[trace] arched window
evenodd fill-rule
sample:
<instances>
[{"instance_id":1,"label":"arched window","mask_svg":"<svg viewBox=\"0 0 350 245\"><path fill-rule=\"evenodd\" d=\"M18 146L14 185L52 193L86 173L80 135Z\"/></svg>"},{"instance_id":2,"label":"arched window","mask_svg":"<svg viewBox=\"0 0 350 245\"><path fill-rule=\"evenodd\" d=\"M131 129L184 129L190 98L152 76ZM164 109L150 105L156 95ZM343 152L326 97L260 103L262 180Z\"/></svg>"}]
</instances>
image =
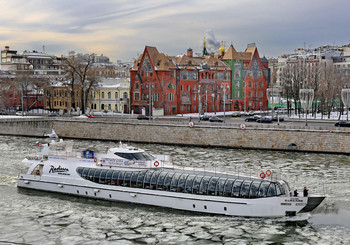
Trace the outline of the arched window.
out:
<instances>
[{"instance_id":1,"label":"arched window","mask_svg":"<svg viewBox=\"0 0 350 245\"><path fill-rule=\"evenodd\" d=\"M101 104L101 110L104 110L104 104Z\"/></svg>"},{"instance_id":2,"label":"arched window","mask_svg":"<svg viewBox=\"0 0 350 245\"><path fill-rule=\"evenodd\" d=\"M123 99L127 100L126 99L128 98L128 94L129 93L125 92L123 94Z\"/></svg>"},{"instance_id":3,"label":"arched window","mask_svg":"<svg viewBox=\"0 0 350 245\"><path fill-rule=\"evenodd\" d=\"M118 92L115 92L115 99L118 99Z\"/></svg>"},{"instance_id":4,"label":"arched window","mask_svg":"<svg viewBox=\"0 0 350 245\"><path fill-rule=\"evenodd\" d=\"M108 92L108 99L111 99L111 92Z\"/></svg>"},{"instance_id":5,"label":"arched window","mask_svg":"<svg viewBox=\"0 0 350 245\"><path fill-rule=\"evenodd\" d=\"M102 92L101 97L104 98L104 92Z\"/></svg>"}]
</instances>

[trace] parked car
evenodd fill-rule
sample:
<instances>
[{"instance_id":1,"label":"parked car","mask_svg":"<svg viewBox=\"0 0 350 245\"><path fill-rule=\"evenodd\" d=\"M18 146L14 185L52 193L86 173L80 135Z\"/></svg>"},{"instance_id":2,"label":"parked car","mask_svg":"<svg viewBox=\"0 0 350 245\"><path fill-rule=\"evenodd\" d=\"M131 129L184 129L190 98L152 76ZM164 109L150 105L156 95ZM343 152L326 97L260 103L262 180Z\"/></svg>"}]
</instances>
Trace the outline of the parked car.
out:
<instances>
[{"instance_id":1,"label":"parked car","mask_svg":"<svg viewBox=\"0 0 350 245\"><path fill-rule=\"evenodd\" d=\"M246 116L253 116L255 112L253 111L248 111L243 114Z\"/></svg>"},{"instance_id":2,"label":"parked car","mask_svg":"<svg viewBox=\"0 0 350 245\"><path fill-rule=\"evenodd\" d=\"M58 114L54 112L52 112L48 114L48 117L54 117L58 116Z\"/></svg>"},{"instance_id":3,"label":"parked car","mask_svg":"<svg viewBox=\"0 0 350 245\"><path fill-rule=\"evenodd\" d=\"M0 115L8 115L8 113L4 111L0 111Z\"/></svg>"},{"instance_id":4,"label":"parked car","mask_svg":"<svg viewBox=\"0 0 350 245\"><path fill-rule=\"evenodd\" d=\"M25 116L26 114L26 112L18 111L16 113L17 116L23 116L21 115Z\"/></svg>"},{"instance_id":5,"label":"parked car","mask_svg":"<svg viewBox=\"0 0 350 245\"><path fill-rule=\"evenodd\" d=\"M263 117L259 119L255 122L262 123L272 123L272 118L270 117Z\"/></svg>"},{"instance_id":6,"label":"parked car","mask_svg":"<svg viewBox=\"0 0 350 245\"><path fill-rule=\"evenodd\" d=\"M94 118L94 116L92 115L85 115L89 118Z\"/></svg>"},{"instance_id":7,"label":"parked car","mask_svg":"<svg viewBox=\"0 0 350 245\"><path fill-rule=\"evenodd\" d=\"M260 120L260 116L256 115L254 116L252 116L245 118L246 123L247 122L256 122L259 118Z\"/></svg>"},{"instance_id":8,"label":"parked car","mask_svg":"<svg viewBox=\"0 0 350 245\"><path fill-rule=\"evenodd\" d=\"M141 114L137 116L137 119L140 120L149 120L150 119L149 116L148 116Z\"/></svg>"},{"instance_id":9,"label":"parked car","mask_svg":"<svg viewBox=\"0 0 350 245\"><path fill-rule=\"evenodd\" d=\"M275 116L271 119L274 121L278 121L279 119L280 122L284 121L284 117L283 116L279 116L279 118L276 116Z\"/></svg>"},{"instance_id":10,"label":"parked car","mask_svg":"<svg viewBox=\"0 0 350 245\"><path fill-rule=\"evenodd\" d=\"M207 115L202 115L200 118L201 121L209 121L209 120L211 116Z\"/></svg>"},{"instance_id":11,"label":"parked car","mask_svg":"<svg viewBox=\"0 0 350 245\"><path fill-rule=\"evenodd\" d=\"M239 112L233 112L232 115L232 117L241 117L242 114Z\"/></svg>"},{"instance_id":12,"label":"parked car","mask_svg":"<svg viewBox=\"0 0 350 245\"><path fill-rule=\"evenodd\" d=\"M223 122L223 119L215 116L213 116L209 118L209 121L212 122Z\"/></svg>"},{"instance_id":13,"label":"parked car","mask_svg":"<svg viewBox=\"0 0 350 245\"><path fill-rule=\"evenodd\" d=\"M338 121L340 122L336 122L335 125L335 126L340 127L350 127L350 121Z\"/></svg>"}]
</instances>

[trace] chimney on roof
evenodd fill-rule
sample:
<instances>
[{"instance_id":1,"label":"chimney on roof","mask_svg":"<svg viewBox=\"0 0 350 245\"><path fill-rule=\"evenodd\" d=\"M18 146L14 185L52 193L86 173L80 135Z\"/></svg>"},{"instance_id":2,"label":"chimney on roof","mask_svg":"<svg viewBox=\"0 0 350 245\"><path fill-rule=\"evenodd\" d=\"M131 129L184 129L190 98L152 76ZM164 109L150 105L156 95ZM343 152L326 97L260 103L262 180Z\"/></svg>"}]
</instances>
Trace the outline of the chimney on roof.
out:
<instances>
[{"instance_id":1,"label":"chimney on roof","mask_svg":"<svg viewBox=\"0 0 350 245\"><path fill-rule=\"evenodd\" d=\"M187 56L189 57L193 57L193 51L190 47L188 50L187 48Z\"/></svg>"},{"instance_id":2,"label":"chimney on roof","mask_svg":"<svg viewBox=\"0 0 350 245\"><path fill-rule=\"evenodd\" d=\"M5 50L8 51L9 50L9 46L5 46Z\"/></svg>"}]
</instances>

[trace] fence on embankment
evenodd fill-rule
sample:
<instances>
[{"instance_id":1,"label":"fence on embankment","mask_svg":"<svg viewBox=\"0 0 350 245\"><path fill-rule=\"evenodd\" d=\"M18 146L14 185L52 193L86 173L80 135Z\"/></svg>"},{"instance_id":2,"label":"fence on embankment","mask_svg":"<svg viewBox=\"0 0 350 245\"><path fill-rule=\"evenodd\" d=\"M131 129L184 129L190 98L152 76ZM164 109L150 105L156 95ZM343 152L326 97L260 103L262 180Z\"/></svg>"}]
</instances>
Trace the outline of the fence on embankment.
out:
<instances>
[{"instance_id":1,"label":"fence on embankment","mask_svg":"<svg viewBox=\"0 0 350 245\"><path fill-rule=\"evenodd\" d=\"M53 128L60 137L67 138L121 141L186 145L207 146L252 149L281 150L287 150L313 152L338 153L349 154L350 136L350 130L345 128L309 127L285 125L249 125L244 129L240 128L240 124L197 124L193 127L189 127L187 122L174 121L174 122L161 121L143 122L134 119L126 120L83 119L58 118L52 119L24 119L4 119L0 120L0 134L7 135L17 135L41 137L46 133L50 133Z\"/></svg>"}]
</instances>

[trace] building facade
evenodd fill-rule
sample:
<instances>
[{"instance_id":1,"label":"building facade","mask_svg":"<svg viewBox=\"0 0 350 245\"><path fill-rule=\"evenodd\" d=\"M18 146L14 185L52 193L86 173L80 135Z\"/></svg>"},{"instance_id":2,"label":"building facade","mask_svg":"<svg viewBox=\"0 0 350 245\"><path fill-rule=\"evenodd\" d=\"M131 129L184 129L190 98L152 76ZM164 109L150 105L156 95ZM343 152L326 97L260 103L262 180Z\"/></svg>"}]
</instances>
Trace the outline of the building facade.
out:
<instances>
[{"instance_id":1,"label":"building facade","mask_svg":"<svg viewBox=\"0 0 350 245\"><path fill-rule=\"evenodd\" d=\"M137 113L141 113L143 109L149 114L150 108L163 109L165 115L179 114L184 113L213 112L227 110L232 110L231 89L231 69L224 61L209 55L202 57L194 57L192 49L188 49L186 55L176 56L168 56L160 52L154 47L146 46L142 55L135 61L133 66L130 71L130 75L131 85L130 89L131 97L131 108Z\"/></svg>"},{"instance_id":2,"label":"building facade","mask_svg":"<svg viewBox=\"0 0 350 245\"><path fill-rule=\"evenodd\" d=\"M266 94L266 90L268 86L269 76L268 62L265 57L260 58L256 45L253 43L248 45L247 49L243 52L237 52L232 44L223 56L223 60L229 65L232 71L232 80L231 80L233 107L234 110L262 110L267 108L268 104Z\"/></svg>"},{"instance_id":3,"label":"building facade","mask_svg":"<svg viewBox=\"0 0 350 245\"><path fill-rule=\"evenodd\" d=\"M89 105L91 110L97 112L105 112L110 111L122 113L126 113L129 112L129 99L130 83L128 79L114 79L110 78L108 79L104 79L95 87L91 90L90 95Z\"/></svg>"}]
</instances>

